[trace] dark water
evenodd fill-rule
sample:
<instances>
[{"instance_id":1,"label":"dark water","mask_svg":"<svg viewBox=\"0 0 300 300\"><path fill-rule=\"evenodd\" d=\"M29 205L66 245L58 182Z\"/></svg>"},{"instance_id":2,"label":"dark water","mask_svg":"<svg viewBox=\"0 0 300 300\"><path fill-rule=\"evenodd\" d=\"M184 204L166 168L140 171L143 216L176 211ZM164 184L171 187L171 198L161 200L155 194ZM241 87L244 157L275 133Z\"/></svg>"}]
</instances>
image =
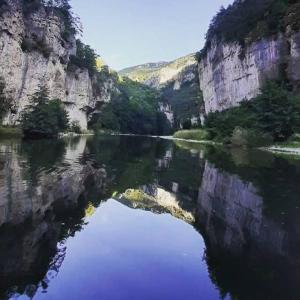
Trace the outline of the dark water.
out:
<instances>
[{"instance_id":1,"label":"dark water","mask_svg":"<svg viewBox=\"0 0 300 300\"><path fill-rule=\"evenodd\" d=\"M0 141L0 299L102 299L107 300L192 299L264 299L300 299L300 161L288 159L257 151L227 150L184 143L176 144L171 141L134 137L96 137L54 141L38 141L30 143L18 141Z\"/></svg>"}]
</instances>

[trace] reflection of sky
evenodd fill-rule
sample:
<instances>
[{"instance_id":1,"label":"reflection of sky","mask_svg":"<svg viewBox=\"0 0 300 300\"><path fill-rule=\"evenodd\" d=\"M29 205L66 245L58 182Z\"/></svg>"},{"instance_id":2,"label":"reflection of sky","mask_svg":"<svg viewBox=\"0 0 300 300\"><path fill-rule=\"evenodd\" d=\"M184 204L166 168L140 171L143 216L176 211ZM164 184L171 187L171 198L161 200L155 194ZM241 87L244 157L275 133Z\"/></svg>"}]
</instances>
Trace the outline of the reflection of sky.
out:
<instances>
[{"instance_id":1,"label":"reflection of sky","mask_svg":"<svg viewBox=\"0 0 300 300\"><path fill-rule=\"evenodd\" d=\"M149 212L130 209L113 200L110 200L100 206L96 212L88 221L89 223L82 232L77 233L75 237L68 240L66 244L67 248L66 257L57 277L50 282L46 295L39 291L36 296L37 299L128 299L132 300L159 299L219 299L218 293L208 277L207 268L203 259L204 243L200 235L189 225L168 215L155 215Z\"/></svg>"}]
</instances>

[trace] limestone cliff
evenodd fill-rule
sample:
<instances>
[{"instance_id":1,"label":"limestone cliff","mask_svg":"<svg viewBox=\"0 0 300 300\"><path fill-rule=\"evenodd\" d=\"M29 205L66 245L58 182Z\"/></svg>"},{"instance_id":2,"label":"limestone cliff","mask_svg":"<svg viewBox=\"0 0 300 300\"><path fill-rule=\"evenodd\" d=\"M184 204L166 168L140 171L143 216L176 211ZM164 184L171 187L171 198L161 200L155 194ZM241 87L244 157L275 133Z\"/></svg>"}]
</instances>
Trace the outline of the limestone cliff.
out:
<instances>
[{"instance_id":1,"label":"limestone cliff","mask_svg":"<svg viewBox=\"0 0 300 300\"><path fill-rule=\"evenodd\" d=\"M6 0L0 2L0 76L4 79L6 87L5 92L12 102L10 110L5 118L3 123L12 125L18 122L20 114L29 101L30 97L36 90L40 84L46 84L49 89L51 98L58 98L63 101L68 112L71 121L78 120L83 129L87 129L87 124L90 114L102 103L109 102L111 97L111 91L114 87L113 79L108 78L99 85L95 78L89 74L88 70L81 68L70 68L70 57L76 54L76 45L74 35L64 36L65 25L61 17L54 8L39 5L30 11L24 10L25 0Z\"/></svg>"},{"instance_id":2,"label":"limestone cliff","mask_svg":"<svg viewBox=\"0 0 300 300\"><path fill-rule=\"evenodd\" d=\"M300 83L300 74L299 70L300 64L300 33L294 33L292 34L279 34L275 37L262 39L252 43L245 48L237 43L224 43L214 41L207 53L199 62L200 87L203 93L206 113L219 111L236 106L243 100L249 100L257 95L264 82L268 79L278 79L284 71L289 80L297 87Z\"/></svg>"},{"instance_id":3,"label":"limestone cliff","mask_svg":"<svg viewBox=\"0 0 300 300\"><path fill-rule=\"evenodd\" d=\"M244 100L249 100L256 97L266 80L276 80L286 84L298 92L300 85L300 5L299 1L289 0L285 1L277 0L236 0L226 8L222 8L212 20L206 35L206 42L204 48L197 54L200 84L204 99L206 113L224 110L238 105Z\"/></svg>"},{"instance_id":4,"label":"limestone cliff","mask_svg":"<svg viewBox=\"0 0 300 300\"><path fill-rule=\"evenodd\" d=\"M76 143L72 140L68 145L64 140L52 141L38 141L29 145L25 142L19 145L18 150L14 142L6 141L1 142L0 147L0 227L4 224L16 225L21 224L30 218L35 221L44 218L46 213L57 209L62 210L76 206L79 198L86 191L86 182L92 179L99 189L104 189L105 185L106 173L103 168L96 168L87 162L83 164L78 163L79 158L87 151L86 146L86 139L82 138ZM27 166L31 165L32 153L30 152L38 149L42 149L44 153L40 155L40 159L47 157L47 161L43 167L51 166L51 169L44 172L40 172L34 168L28 167L24 168L24 164ZM69 164L68 168L61 167L62 163ZM35 162L40 161L36 157Z\"/></svg>"}]
</instances>

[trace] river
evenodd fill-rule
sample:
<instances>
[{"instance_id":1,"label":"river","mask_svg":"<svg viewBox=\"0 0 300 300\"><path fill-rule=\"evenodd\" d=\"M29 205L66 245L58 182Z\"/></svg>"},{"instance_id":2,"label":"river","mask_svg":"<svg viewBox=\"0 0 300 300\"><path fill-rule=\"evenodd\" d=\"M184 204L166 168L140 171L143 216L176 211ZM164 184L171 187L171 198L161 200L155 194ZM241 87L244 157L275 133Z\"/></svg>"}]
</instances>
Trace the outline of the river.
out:
<instances>
[{"instance_id":1,"label":"river","mask_svg":"<svg viewBox=\"0 0 300 300\"><path fill-rule=\"evenodd\" d=\"M288 159L265 152L236 149L227 150L217 147L151 138L128 136L109 136L105 137L81 137L47 141L0 140L0 299L102 299L106 300L215 299L237 300L300 299L300 160Z\"/></svg>"}]
</instances>

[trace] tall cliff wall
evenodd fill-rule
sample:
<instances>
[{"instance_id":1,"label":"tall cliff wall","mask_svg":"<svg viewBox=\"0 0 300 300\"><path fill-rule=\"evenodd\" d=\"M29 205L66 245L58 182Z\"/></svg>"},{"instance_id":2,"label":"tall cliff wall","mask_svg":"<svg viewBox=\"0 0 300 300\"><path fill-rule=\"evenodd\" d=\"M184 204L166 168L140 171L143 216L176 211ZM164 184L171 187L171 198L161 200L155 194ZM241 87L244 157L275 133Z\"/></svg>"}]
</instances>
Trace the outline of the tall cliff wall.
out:
<instances>
[{"instance_id":1,"label":"tall cliff wall","mask_svg":"<svg viewBox=\"0 0 300 300\"><path fill-rule=\"evenodd\" d=\"M262 39L252 43L244 48L237 43L225 43L212 41L211 46L204 57L202 57L199 63L199 67L200 87L203 93L206 113L224 110L236 106L243 100L249 100L257 95L264 82L268 79L277 79L283 75L287 77L297 89L300 85L300 33L286 33L284 34L279 34L275 37L266 39Z\"/></svg>"},{"instance_id":2,"label":"tall cliff wall","mask_svg":"<svg viewBox=\"0 0 300 300\"><path fill-rule=\"evenodd\" d=\"M25 0L6 0L1 2L0 13L0 75L5 81L5 93L12 101L12 106L3 123L12 125L18 122L20 114L29 101L30 97L36 90L40 84L46 84L49 89L51 98L59 98L64 102L71 121L78 120L82 128L86 130L89 116L101 103L109 102L111 97L111 91L114 87L113 81L109 78L95 89L96 79L89 75L88 70L77 68L68 69L71 55L75 55L76 51L75 36L64 37L64 22L54 9L48 8L41 5L31 12L24 12L24 6Z\"/></svg>"}]
</instances>

